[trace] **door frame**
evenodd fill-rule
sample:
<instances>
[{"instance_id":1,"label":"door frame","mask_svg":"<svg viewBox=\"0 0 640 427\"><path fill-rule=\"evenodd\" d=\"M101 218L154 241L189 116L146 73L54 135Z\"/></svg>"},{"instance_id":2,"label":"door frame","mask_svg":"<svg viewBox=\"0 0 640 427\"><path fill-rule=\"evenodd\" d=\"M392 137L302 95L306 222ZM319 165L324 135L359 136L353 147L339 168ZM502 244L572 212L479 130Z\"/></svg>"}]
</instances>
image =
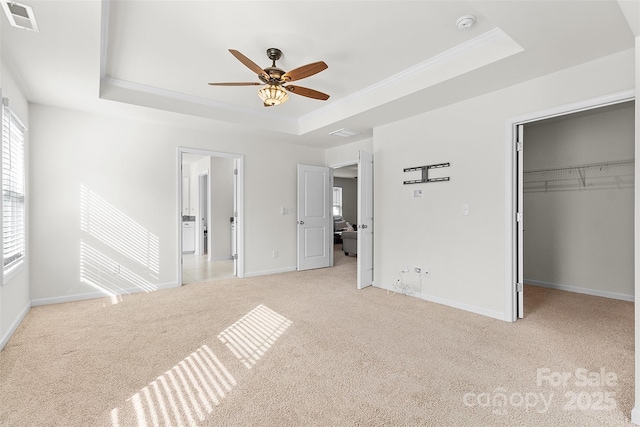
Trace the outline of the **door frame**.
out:
<instances>
[{"instance_id":1,"label":"door frame","mask_svg":"<svg viewBox=\"0 0 640 427\"><path fill-rule=\"evenodd\" d=\"M518 157L516 147L518 125L522 125L542 120L571 114L635 100L635 90L627 90L546 109L510 118L505 121L505 153L506 157L505 208L505 218L511 218L505 222L506 249L505 254L505 320L513 322L518 319L518 293L516 289L518 270L524 268L519 263L518 236L518 224L516 217L518 210L518 201L523 195L518 193ZM636 175L640 172L637 162L635 171Z\"/></svg>"},{"instance_id":2,"label":"door frame","mask_svg":"<svg viewBox=\"0 0 640 427\"><path fill-rule=\"evenodd\" d=\"M327 167L335 170L343 167L350 166L357 166L360 162L359 158L355 160L348 161L332 164ZM360 205L362 201L361 200L362 195L358 190L357 201L358 205ZM359 289L358 279L356 279L356 289ZM375 278L375 263L372 270ZM373 207L374 212L373 213L375 218L375 203ZM333 187L333 180L332 185ZM333 262L332 265L333 267Z\"/></svg>"},{"instance_id":3,"label":"door frame","mask_svg":"<svg viewBox=\"0 0 640 427\"><path fill-rule=\"evenodd\" d=\"M235 222L236 244L236 250L237 258L235 263L236 267L236 277L243 278L245 274L244 257L244 155L232 153L221 152L185 147L177 147L176 179L177 217L175 218L177 231L177 251L176 256L177 270L177 283L182 286L183 265L182 262L182 162L183 154L194 154L204 156L230 159L234 159L237 171L236 178L236 184L234 190L234 197L236 201L236 209L237 214ZM209 199L209 214L211 212ZM209 187L211 184L209 174Z\"/></svg>"}]
</instances>

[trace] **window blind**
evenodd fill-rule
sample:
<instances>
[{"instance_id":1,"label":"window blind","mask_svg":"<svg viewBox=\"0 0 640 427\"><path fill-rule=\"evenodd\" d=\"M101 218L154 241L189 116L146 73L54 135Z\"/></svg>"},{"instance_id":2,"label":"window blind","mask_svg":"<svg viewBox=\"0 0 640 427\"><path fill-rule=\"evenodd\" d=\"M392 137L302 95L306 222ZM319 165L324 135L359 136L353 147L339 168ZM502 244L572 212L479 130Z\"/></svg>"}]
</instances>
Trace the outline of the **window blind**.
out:
<instances>
[{"instance_id":1,"label":"window blind","mask_svg":"<svg viewBox=\"0 0 640 427\"><path fill-rule=\"evenodd\" d=\"M24 168L24 128L3 100L2 119L2 164L3 210L3 264L5 272L23 260L25 255L25 202L24 191L25 187Z\"/></svg>"},{"instance_id":2,"label":"window blind","mask_svg":"<svg viewBox=\"0 0 640 427\"><path fill-rule=\"evenodd\" d=\"M342 215L342 188L340 187L333 187L333 215Z\"/></svg>"}]
</instances>

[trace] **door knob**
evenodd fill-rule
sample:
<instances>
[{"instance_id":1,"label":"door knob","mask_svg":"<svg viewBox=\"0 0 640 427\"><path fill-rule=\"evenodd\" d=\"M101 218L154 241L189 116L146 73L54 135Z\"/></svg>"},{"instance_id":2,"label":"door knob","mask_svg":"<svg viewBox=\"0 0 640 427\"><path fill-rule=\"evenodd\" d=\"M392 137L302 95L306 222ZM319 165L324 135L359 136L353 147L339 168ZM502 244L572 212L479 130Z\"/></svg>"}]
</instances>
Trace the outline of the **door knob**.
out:
<instances>
[{"instance_id":1,"label":"door knob","mask_svg":"<svg viewBox=\"0 0 640 427\"><path fill-rule=\"evenodd\" d=\"M299 221L299 224L302 225L304 224L304 221Z\"/></svg>"},{"instance_id":2,"label":"door knob","mask_svg":"<svg viewBox=\"0 0 640 427\"><path fill-rule=\"evenodd\" d=\"M369 227L365 224L364 224L360 227L363 229L365 229Z\"/></svg>"}]
</instances>

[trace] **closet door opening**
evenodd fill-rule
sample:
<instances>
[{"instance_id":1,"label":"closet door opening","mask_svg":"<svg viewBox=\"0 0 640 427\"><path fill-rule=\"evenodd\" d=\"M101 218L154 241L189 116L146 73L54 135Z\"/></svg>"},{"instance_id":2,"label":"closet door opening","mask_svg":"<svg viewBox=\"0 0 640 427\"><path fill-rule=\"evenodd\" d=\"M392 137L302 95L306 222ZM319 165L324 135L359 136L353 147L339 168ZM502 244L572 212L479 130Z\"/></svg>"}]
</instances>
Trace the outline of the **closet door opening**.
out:
<instances>
[{"instance_id":1,"label":"closet door opening","mask_svg":"<svg viewBox=\"0 0 640 427\"><path fill-rule=\"evenodd\" d=\"M635 165L635 101L626 101L542 120L531 121L520 125L521 161L517 163L521 171L521 184L516 201L521 203L517 215L523 230L516 272L522 274L518 281L524 285L517 297L527 296L522 304L516 304L519 310L525 305L525 314L559 302L558 299L568 297L565 292L634 302L634 195ZM586 310L598 301L586 297L583 302Z\"/></svg>"}]
</instances>

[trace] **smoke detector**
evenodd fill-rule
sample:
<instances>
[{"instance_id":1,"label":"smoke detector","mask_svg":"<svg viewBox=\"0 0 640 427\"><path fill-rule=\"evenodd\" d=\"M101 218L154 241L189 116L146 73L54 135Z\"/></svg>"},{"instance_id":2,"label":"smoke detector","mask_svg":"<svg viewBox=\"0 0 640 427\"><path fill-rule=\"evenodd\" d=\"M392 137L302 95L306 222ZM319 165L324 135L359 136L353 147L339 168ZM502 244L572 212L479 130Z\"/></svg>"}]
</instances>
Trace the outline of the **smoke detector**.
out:
<instances>
[{"instance_id":1,"label":"smoke detector","mask_svg":"<svg viewBox=\"0 0 640 427\"><path fill-rule=\"evenodd\" d=\"M464 30L471 28L474 24L476 20L475 16L471 15L465 15L461 17L460 16L456 22L459 29Z\"/></svg>"}]
</instances>

